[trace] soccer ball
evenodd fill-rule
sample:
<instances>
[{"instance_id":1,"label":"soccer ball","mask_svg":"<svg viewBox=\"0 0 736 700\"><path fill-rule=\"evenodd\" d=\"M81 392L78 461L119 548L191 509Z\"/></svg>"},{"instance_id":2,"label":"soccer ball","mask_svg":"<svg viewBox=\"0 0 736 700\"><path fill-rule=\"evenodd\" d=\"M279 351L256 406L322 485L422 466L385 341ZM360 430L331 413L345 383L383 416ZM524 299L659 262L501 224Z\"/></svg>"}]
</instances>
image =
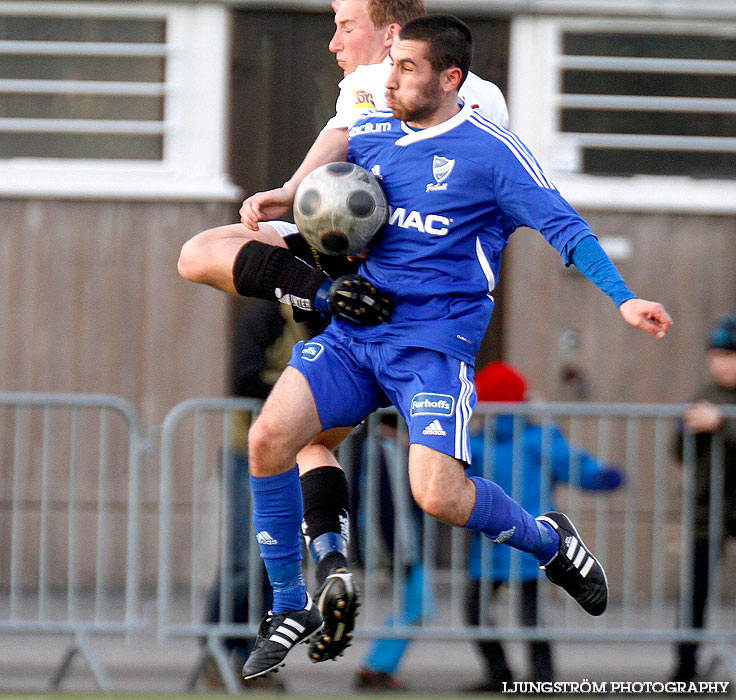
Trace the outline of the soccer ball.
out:
<instances>
[{"instance_id":1,"label":"soccer ball","mask_svg":"<svg viewBox=\"0 0 736 700\"><path fill-rule=\"evenodd\" d=\"M364 168L348 162L335 162L318 167L304 178L297 190L294 202L294 220L300 231L309 244L322 253L343 256L356 254L365 249L369 242L388 219L388 207L385 197L376 177Z\"/></svg>"}]
</instances>

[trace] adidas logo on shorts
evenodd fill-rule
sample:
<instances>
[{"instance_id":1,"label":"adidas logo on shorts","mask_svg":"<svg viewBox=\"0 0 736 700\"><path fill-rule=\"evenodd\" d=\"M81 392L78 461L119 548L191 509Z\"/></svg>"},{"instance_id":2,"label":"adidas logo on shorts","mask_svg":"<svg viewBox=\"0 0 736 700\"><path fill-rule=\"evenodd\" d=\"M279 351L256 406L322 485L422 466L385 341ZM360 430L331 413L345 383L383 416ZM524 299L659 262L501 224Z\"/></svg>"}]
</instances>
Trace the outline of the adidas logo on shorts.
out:
<instances>
[{"instance_id":1,"label":"adidas logo on shorts","mask_svg":"<svg viewBox=\"0 0 736 700\"><path fill-rule=\"evenodd\" d=\"M422 434L427 435L446 436L446 433L443 429L438 419L433 421L433 422L426 426L422 433Z\"/></svg>"}]
</instances>

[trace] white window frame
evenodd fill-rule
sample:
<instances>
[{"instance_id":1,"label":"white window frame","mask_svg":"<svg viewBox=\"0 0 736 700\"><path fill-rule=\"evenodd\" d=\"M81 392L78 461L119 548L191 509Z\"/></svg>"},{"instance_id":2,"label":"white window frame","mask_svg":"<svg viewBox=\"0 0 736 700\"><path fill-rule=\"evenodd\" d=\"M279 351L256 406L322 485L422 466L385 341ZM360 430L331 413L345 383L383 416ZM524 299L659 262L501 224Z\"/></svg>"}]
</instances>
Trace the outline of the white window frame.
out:
<instances>
[{"instance_id":1,"label":"white window frame","mask_svg":"<svg viewBox=\"0 0 736 700\"><path fill-rule=\"evenodd\" d=\"M227 105L229 81L230 11L225 5L212 3L145 4L27 1L20 1L0 4L0 13L26 16L161 19L166 21L164 101L163 122L87 122L85 128L113 133L124 127L128 133L163 133L163 157L161 161L22 158L0 159L0 196L31 196L36 197L207 200L236 201L242 193L227 177ZM161 94L161 89L149 84L140 84L140 90ZM162 45L151 45L150 50L155 55L162 50ZM107 48L103 45L98 45L101 52Z\"/></svg>"},{"instance_id":2,"label":"white window frame","mask_svg":"<svg viewBox=\"0 0 736 700\"><path fill-rule=\"evenodd\" d=\"M521 136L566 198L576 207L600 210L623 210L729 214L736 213L736 181L670 176L639 175L631 177L601 176L570 172L579 154L580 137L559 131L559 114L565 98L560 92L564 58L561 45L563 32L571 29L585 31L607 30L638 31L657 33L687 33L706 32L718 36L734 36L733 23L678 21L661 18L656 20L533 16L517 16L511 23L509 92L510 128Z\"/></svg>"}]
</instances>

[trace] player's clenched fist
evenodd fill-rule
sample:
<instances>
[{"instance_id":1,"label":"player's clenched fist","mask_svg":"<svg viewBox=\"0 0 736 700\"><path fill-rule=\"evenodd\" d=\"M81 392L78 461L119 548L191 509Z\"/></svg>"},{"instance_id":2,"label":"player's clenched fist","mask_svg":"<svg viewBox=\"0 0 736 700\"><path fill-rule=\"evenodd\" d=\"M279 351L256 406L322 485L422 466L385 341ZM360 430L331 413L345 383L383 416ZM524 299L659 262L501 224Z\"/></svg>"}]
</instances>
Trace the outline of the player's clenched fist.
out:
<instances>
[{"instance_id":1,"label":"player's clenched fist","mask_svg":"<svg viewBox=\"0 0 736 700\"><path fill-rule=\"evenodd\" d=\"M671 318L662 304L638 298L633 298L622 303L618 308L628 324L646 331L657 338L663 338L673 323Z\"/></svg>"}]
</instances>

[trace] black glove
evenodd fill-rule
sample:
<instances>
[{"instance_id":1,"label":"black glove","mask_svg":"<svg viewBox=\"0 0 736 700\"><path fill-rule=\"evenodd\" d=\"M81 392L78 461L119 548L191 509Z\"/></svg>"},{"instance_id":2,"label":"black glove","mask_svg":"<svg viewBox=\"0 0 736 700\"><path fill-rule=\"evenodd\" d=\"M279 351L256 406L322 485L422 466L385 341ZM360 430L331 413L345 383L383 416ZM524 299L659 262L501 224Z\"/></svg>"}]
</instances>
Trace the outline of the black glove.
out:
<instances>
[{"instance_id":1,"label":"black glove","mask_svg":"<svg viewBox=\"0 0 736 700\"><path fill-rule=\"evenodd\" d=\"M357 325L374 326L389 321L395 307L394 303L382 294L365 278L357 274L348 274L340 277L336 280L326 279L316 294L314 300L315 309Z\"/></svg>"}]
</instances>

